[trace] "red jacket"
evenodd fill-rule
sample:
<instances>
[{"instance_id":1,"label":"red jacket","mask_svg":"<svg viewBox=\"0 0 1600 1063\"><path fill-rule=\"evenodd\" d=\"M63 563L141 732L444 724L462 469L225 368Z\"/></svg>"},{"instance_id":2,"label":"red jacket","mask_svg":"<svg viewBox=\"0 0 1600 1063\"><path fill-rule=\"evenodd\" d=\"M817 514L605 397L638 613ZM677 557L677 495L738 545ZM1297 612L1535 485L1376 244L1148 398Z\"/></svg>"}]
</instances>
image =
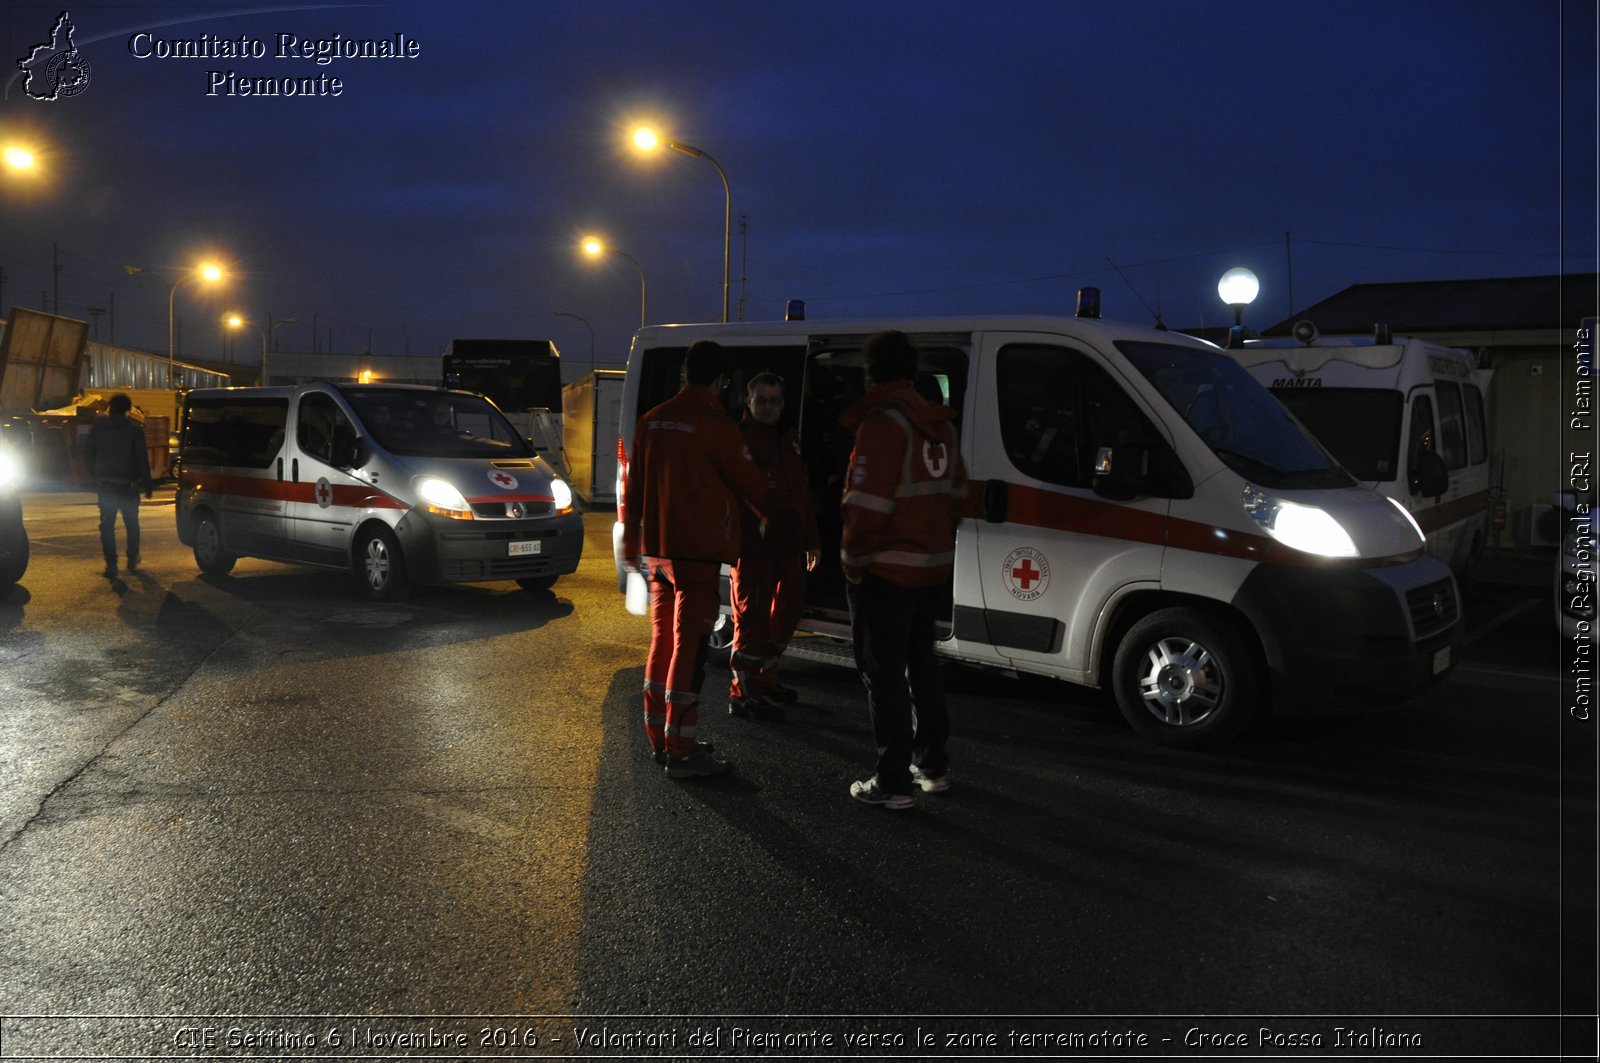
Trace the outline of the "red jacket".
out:
<instances>
[{"instance_id":1,"label":"red jacket","mask_svg":"<svg viewBox=\"0 0 1600 1063\"><path fill-rule=\"evenodd\" d=\"M747 410L740 423L741 432L757 467L764 471L768 487L767 526L763 537L759 518L746 510L739 555L773 557L818 550L820 541L806 468L803 463L796 433L791 429L780 433L778 429L755 420Z\"/></svg>"},{"instance_id":2,"label":"red jacket","mask_svg":"<svg viewBox=\"0 0 1600 1063\"><path fill-rule=\"evenodd\" d=\"M965 474L951 422L955 411L922 398L908 381L894 381L874 387L841 419L846 428L854 428L855 438L842 505L844 524L840 556L847 578L858 582L868 572L905 587L925 587L949 580L954 564L955 533L966 494Z\"/></svg>"},{"instance_id":3,"label":"red jacket","mask_svg":"<svg viewBox=\"0 0 1600 1063\"><path fill-rule=\"evenodd\" d=\"M623 520L623 555L734 563L738 556L741 502L749 502L762 511L767 481L753 461L735 422L724 412L717 398L703 387L685 386L672 398L645 413L637 426L624 489Z\"/></svg>"}]
</instances>

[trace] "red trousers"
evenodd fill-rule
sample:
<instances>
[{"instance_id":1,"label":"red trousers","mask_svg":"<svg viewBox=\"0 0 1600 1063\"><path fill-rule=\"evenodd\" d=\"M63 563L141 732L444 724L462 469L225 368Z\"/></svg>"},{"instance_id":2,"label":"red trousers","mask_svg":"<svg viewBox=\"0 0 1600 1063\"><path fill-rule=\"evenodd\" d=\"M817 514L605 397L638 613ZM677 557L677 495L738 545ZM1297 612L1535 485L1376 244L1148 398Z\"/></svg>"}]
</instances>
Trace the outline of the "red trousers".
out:
<instances>
[{"instance_id":1,"label":"red trousers","mask_svg":"<svg viewBox=\"0 0 1600 1063\"><path fill-rule=\"evenodd\" d=\"M670 756L684 758L694 753L698 714L697 705L703 680L708 638L719 612L718 582L721 566L715 562L649 559L651 640L645 668L643 701L646 738L652 750L663 750Z\"/></svg>"},{"instance_id":2,"label":"red trousers","mask_svg":"<svg viewBox=\"0 0 1600 1063\"><path fill-rule=\"evenodd\" d=\"M796 630L805 602L805 554L787 551L780 557L768 557L755 554L743 556L732 571L730 585L734 624L731 664L733 674L730 695L737 698L755 695L778 684L777 670L778 660Z\"/></svg>"}]
</instances>

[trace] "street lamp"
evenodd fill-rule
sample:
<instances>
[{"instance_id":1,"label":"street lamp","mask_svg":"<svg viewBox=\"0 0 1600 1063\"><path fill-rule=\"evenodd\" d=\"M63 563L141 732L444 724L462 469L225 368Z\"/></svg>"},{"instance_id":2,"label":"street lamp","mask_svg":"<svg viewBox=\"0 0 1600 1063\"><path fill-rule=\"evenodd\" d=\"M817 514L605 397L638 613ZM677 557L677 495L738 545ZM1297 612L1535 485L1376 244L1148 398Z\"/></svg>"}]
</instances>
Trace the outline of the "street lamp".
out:
<instances>
[{"instance_id":1,"label":"street lamp","mask_svg":"<svg viewBox=\"0 0 1600 1063\"><path fill-rule=\"evenodd\" d=\"M240 314L234 311L225 311L221 318L222 330L222 361L231 361L228 350L229 344L228 330L237 330L243 326L244 320Z\"/></svg>"},{"instance_id":2,"label":"street lamp","mask_svg":"<svg viewBox=\"0 0 1600 1063\"><path fill-rule=\"evenodd\" d=\"M262 331L262 349L258 374L259 376L258 384L262 386L269 386L269 381L267 376L268 354L268 341L271 331L280 325L297 323L297 317L292 317L274 321L268 314L268 326Z\"/></svg>"},{"instance_id":3,"label":"street lamp","mask_svg":"<svg viewBox=\"0 0 1600 1063\"><path fill-rule=\"evenodd\" d=\"M1228 346L1242 345L1245 331L1243 320L1245 308L1255 300L1260 290L1259 280L1252 270L1242 267L1235 267L1224 273L1218 283L1218 293L1223 302L1233 309L1235 317L1234 325L1230 332Z\"/></svg>"},{"instance_id":4,"label":"street lamp","mask_svg":"<svg viewBox=\"0 0 1600 1063\"><path fill-rule=\"evenodd\" d=\"M625 259L634 265L639 272L641 284L641 306L640 327L644 328L646 321L646 278L642 267L633 257L622 251L608 246L597 237L590 236L584 238L581 244L582 249L590 258L598 258L601 254L609 253Z\"/></svg>"},{"instance_id":5,"label":"street lamp","mask_svg":"<svg viewBox=\"0 0 1600 1063\"><path fill-rule=\"evenodd\" d=\"M589 332L590 342L590 373L596 369L595 347L595 334L591 323L581 316L570 312L554 311L554 316L574 319L585 325Z\"/></svg>"},{"instance_id":6,"label":"street lamp","mask_svg":"<svg viewBox=\"0 0 1600 1063\"><path fill-rule=\"evenodd\" d=\"M670 149L689 156L704 159L715 167L724 186L725 198L723 283L723 297L722 320L724 324L729 321L730 262L731 254L731 188L725 171L713 158L700 149L668 138L664 145ZM656 131L648 127L640 127L633 130L632 139L636 149L647 153L657 150L662 142Z\"/></svg>"},{"instance_id":7,"label":"street lamp","mask_svg":"<svg viewBox=\"0 0 1600 1063\"><path fill-rule=\"evenodd\" d=\"M175 349L174 328L174 310L175 292L184 281L196 277L208 283L216 283L221 281L224 275L222 269L213 263L202 263L194 275L185 274L178 277L169 290L169 327L168 374L167 384L170 389L177 390L174 368Z\"/></svg>"}]
</instances>

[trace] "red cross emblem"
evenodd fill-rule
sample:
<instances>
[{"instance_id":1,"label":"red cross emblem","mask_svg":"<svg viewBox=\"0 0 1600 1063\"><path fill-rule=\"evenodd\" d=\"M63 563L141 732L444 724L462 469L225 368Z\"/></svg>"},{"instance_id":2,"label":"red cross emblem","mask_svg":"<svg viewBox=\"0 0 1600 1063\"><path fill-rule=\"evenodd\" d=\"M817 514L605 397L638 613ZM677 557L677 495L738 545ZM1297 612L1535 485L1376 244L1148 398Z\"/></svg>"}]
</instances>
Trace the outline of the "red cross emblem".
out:
<instances>
[{"instance_id":1,"label":"red cross emblem","mask_svg":"<svg viewBox=\"0 0 1600 1063\"><path fill-rule=\"evenodd\" d=\"M315 497L320 508L328 508L331 504L332 495L331 486L328 480L324 478L318 480L315 486Z\"/></svg>"},{"instance_id":2,"label":"red cross emblem","mask_svg":"<svg viewBox=\"0 0 1600 1063\"><path fill-rule=\"evenodd\" d=\"M503 472L498 472L491 474L490 478L497 486L508 490L517 486L517 481L515 477Z\"/></svg>"},{"instance_id":3,"label":"red cross emblem","mask_svg":"<svg viewBox=\"0 0 1600 1063\"><path fill-rule=\"evenodd\" d=\"M1011 575L1021 586L1024 591L1031 590L1031 584L1041 576L1040 571L1034 567L1031 558L1024 558L1021 563L1011 570Z\"/></svg>"},{"instance_id":4,"label":"red cross emblem","mask_svg":"<svg viewBox=\"0 0 1600 1063\"><path fill-rule=\"evenodd\" d=\"M1006 590L1014 597L1023 602L1036 600L1046 592L1050 577L1050 565L1044 554L1032 547L1019 547L1006 557L1001 572Z\"/></svg>"}]
</instances>

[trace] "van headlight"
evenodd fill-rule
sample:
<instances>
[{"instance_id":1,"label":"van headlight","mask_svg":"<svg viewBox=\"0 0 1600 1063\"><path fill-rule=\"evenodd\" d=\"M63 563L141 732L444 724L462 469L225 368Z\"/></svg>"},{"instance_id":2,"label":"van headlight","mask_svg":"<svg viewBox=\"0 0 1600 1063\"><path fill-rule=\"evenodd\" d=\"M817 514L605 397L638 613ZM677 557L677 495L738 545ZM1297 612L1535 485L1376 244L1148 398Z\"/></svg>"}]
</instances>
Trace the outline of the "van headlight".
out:
<instances>
[{"instance_id":1,"label":"van headlight","mask_svg":"<svg viewBox=\"0 0 1600 1063\"><path fill-rule=\"evenodd\" d=\"M1243 504L1246 511L1272 538L1286 546L1307 553L1333 558L1356 557L1358 552L1350 536L1334 517L1319 507L1303 505L1270 495L1251 485L1246 485L1243 495Z\"/></svg>"},{"instance_id":2,"label":"van headlight","mask_svg":"<svg viewBox=\"0 0 1600 1063\"><path fill-rule=\"evenodd\" d=\"M425 512L451 519L468 520L474 519L471 508L460 491L447 481L433 477L421 477L413 482Z\"/></svg>"},{"instance_id":3,"label":"van headlight","mask_svg":"<svg viewBox=\"0 0 1600 1063\"><path fill-rule=\"evenodd\" d=\"M572 510L573 504L573 493L570 487L560 477L553 477L551 481L551 490L553 506L557 514L564 514Z\"/></svg>"},{"instance_id":4,"label":"van headlight","mask_svg":"<svg viewBox=\"0 0 1600 1063\"><path fill-rule=\"evenodd\" d=\"M8 450L0 449L0 488L12 488L20 485L22 479L23 471L21 460Z\"/></svg>"}]
</instances>

